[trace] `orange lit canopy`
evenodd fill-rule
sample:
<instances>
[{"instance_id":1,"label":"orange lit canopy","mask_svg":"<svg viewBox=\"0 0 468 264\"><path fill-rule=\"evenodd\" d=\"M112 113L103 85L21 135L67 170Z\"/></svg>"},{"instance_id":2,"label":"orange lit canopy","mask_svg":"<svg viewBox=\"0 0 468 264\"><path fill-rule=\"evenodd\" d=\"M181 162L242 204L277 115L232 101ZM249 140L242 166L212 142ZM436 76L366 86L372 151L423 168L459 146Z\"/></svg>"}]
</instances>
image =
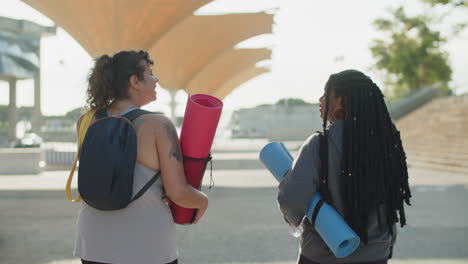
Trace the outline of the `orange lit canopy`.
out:
<instances>
[{"instance_id":1,"label":"orange lit canopy","mask_svg":"<svg viewBox=\"0 0 468 264\"><path fill-rule=\"evenodd\" d=\"M76 39L92 57L96 57L102 54L112 54L121 50L139 49L148 50L155 61L155 72L160 78L161 86L166 89L173 90L183 89L192 92L199 92L201 88L212 94L234 75L240 72L246 67L260 60L268 59L272 52L262 51L262 57L255 57L247 63L244 55L234 56L231 52L236 44L257 35L272 33L273 15L263 12L220 15L198 16L193 15L194 11L213 0L56 0L55 0L22 0L51 18L57 25L62 27ZM218 67L213 67L218 63L228 66ZM208 76L218 76L208 82Z\"/></svg>"},{"instance_id":2,"label":"orange lit canopy","mask_svg":"<svg viewBox=\"0 0 468 264\"><path fill-rule=\"evenodd\" d=\"M62 27L79 42L92 57L96 57L102 54L112 54L120 50L139 49L147 50L163 35L179 22L199 8L213 0L96 0L22 0L52 19L55 23Z\"/></svg>"},{"instance_id":3,"label":"orange lit canopy","mask_svg":"<svg viewBox=\"0 0 468 264\"><path fill-rule=\"evenodd\" d=\"M215 91L212 95L221 99L223 99L232 92L232 91L245 82L262 74L270 71L269 69L264 67L259 67L251 66L238 73L234 77L227 81L219 88Z\"/></svg>"},{"instance_id":4,"label":"orange lit canopy","mask_svg":"<svg viewBox=\"0 0 468 264\"><path fill-rule=\"evenodd\" d=\"M187 89L191 82L196 79L198 74L201 74L205 67L214 60L221 56L226 52L233 49L235 45L242 41L257 35L271 33L272 31L273 15L261 12L263 13L250 13L208 16L191 16L172 28L170 32L163 36L150 51L151 56L156 60L155 72L159 75L161 85L167 89ZM217 75L218 70L223 71L223 69L214 69L213 75ZM237 62L230 62L234 64Z\"/></svg>"},{"instance_id":5,"label":"orange lit canopy","mask_svg":"<svg viewBox=\"0 0 468 264\"><path fill-rule=\"evenodd\" d=\"M186 87L186 91L191 94L198 93L214 94L216 90L220 88L223 84L248 67L254 66L257 62L269 59L271 56L271 50L263 48L261 49L236 49L227 51L213 60L200 71L190 82Z\"/></svg>"}]
</instances>

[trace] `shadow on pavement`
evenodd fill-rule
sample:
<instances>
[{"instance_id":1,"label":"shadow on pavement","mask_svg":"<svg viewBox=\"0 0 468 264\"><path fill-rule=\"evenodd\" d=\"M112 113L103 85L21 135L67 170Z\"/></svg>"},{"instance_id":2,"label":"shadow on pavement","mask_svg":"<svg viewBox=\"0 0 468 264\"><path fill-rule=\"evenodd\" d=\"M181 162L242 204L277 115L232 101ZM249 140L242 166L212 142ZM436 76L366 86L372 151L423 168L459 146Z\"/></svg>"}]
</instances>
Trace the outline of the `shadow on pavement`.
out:
<instances>
[{"instance_id":1,"label":"shadow on pavement","mask_svg":"<svg viewBox=\"0 0 468 264\"><path fill-rule=\"evenodd\" d=\"M194 226L178 226L178 238L181 263L199 264L216 263L293 263L297 257L299 241L291 236L280 214L275 200L277 191L275 187L252 188L216 187L206 191L210 198L210 207L201 223ZM0 264L25 263L51 263L55 260L72 259L76 214L79 206L68 202L63 191L0 191ZM468 258L468 213L465 209L468 198L468 190L460 185L441 188L419 186L413 188L413 206L407 209L409 225L400 231L394 257L398 259L457 259Z\"/></svg>"}]
</instances>

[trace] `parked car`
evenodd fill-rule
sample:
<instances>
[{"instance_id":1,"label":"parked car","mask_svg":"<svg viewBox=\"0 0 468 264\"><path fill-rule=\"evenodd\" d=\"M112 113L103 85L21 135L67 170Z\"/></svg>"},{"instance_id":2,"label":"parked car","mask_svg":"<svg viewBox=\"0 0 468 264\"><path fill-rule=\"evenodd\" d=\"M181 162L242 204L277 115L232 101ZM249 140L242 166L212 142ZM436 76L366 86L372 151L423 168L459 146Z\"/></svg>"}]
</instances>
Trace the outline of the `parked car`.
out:
<instances>
[{"instance_id":1,"label":"parked car","mask_svg":"<svg viewBox=\"0 0 468 264\"><path fill-rule=\"evenodd\" d=\"M34 133L26 133L23 137L17 140L14 144L14 148L32 148L41 147L43 140L40 136Z\"/></svg>"}]
</instances>

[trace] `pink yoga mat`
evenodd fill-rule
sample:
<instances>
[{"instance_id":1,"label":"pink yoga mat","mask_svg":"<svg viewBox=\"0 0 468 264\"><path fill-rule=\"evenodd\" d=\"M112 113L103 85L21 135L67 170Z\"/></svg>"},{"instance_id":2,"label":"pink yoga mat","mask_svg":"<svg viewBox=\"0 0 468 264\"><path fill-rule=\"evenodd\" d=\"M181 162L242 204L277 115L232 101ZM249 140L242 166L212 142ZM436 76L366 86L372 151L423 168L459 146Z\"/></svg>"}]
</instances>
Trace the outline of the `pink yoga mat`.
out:
<instances>
[{"instance_id":1,"label":"pink yoga mat","mask_svg":"<svg viewBox=\"0 0 468 264\"><path fill-rule=\"evenodd\" d=\"M180 138L180 142L183 155L195 158L205 158L209 155L220 117L223 105L222 101L215 97L204 94L197 94L189 96L184 117Z\"/></svg>"},{"instance_id":2,"label":"pink yoga mat","mask_svg":"<svg viewBox=\"0 0 468 264\"><path fill-rule=\"evenodd\" d=\"M207 162L221 113L223 105L222 101L215 97L203 94L197 94L189 96L187 104L183 123L181 131L180 141L182 153L184 156L184 170L187 182L195 188L200 189ZM169 200L169 204L173 218L175 223L180 224L189 224L193 222L196 210L181 207Z\"/></svg>"}]
</instances>

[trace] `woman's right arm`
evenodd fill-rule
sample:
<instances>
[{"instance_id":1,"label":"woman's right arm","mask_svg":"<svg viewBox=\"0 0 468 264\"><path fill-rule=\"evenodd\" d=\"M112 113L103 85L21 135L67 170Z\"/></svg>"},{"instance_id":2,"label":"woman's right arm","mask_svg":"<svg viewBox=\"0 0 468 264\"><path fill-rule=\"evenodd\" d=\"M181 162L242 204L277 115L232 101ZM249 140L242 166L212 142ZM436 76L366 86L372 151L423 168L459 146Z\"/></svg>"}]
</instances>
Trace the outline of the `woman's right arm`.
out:
<instances>
[{"instance_id":1,"label":"woman's right arm","mask_svg":"<svg viewBox=\"0 0 468 264\"><path fill-rule=\"evenodd\" d=\"M156 146L159 158L162 181L166 193L171 200L178 205L185 208L194 208L198 209L194 223L197 223L204 213L208 205L208 198L204 193L194 188L187 183L184 172L182 151L181 151L178 136L175 128L172 122L167 118L161 115L155 115L156 125Z\"/></svg>"},{"instance_id":2,"label":"woman's right arm","mask_svg":"<svg viewBox=\"0 0 468 264\"><path fill-rule=\"evenodd\" d=\"M310 202L317 189L319 183L318 181L319 177L320 159L318 155L318 141L319 137L314 135L309 137L300 149L297 157L294 161L292 167L279 185L278 202L281 210L285 218L291 224L298 226L306 213Z\"/></svg>"}]
</instances>

